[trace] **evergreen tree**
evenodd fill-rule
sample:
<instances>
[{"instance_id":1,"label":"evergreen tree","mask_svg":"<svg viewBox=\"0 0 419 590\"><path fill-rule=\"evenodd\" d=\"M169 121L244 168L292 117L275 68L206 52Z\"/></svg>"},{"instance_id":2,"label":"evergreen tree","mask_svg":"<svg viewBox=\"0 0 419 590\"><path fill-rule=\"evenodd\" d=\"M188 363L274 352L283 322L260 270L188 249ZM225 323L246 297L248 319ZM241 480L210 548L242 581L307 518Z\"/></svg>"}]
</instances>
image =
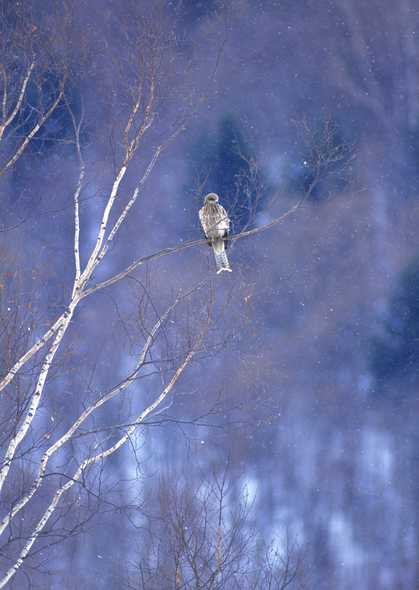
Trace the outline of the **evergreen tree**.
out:
<instances>
[{"instance_id":1,"label":"evergreen tree","mask_svg":"<svg viewBox=\"0 0 419 590\"><path fill-rule=\"evenodd\" d=\"M209 135L202 135L196 143L192 157L192 184L194 192L198 184L203 195L206 192L215 192L220 195L221 201L228 211L231 219L233 232L239 232L249 225L266 203L268 192L268 188L258 165L253 151L245 140L238 124L232 115L228 115L222 119L216 133Z\"/></svg>"},{"instance_id":2,"label":"evergreen tree","mask_svg":"<svg viewBox=\"0 0 419 590\"><path fill-rule=\"evenodd\" d=\"M194 24L200 22L202 19L212 15L216 12L218 5L217 0L183 0L181 4L181 11L184 21L188 24Z\"/></svg>"},{"instance_id":3,"label":"evergreen tree","mask_svg":"<svg viewBox=\"0 0 419 590\"><path fill-rule=\"evenodd\" d=\"M375 338L372 343L370 358L370 367L374 376L380 381L384 382L403 377L412 383L417 383L419 379L419 258L415 258L401 275L399 283L390 302L388 318L384 321L382 334L379 338Z\"/></svg>"}]
</instances>

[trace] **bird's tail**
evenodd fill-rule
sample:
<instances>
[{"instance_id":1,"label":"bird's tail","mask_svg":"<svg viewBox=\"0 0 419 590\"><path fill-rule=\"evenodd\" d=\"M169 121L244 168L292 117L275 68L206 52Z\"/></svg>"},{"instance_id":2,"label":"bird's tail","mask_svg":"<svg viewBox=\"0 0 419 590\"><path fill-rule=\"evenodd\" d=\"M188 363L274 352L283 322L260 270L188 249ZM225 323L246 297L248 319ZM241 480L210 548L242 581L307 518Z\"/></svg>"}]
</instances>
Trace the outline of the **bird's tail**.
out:
<instances>
[{"instance_id":1,"label":"bird's tail","mask_svg":"<svg viewBox=\"0 0 419 590\"><path fill-rule=\"evenodd\" d=\"M213 249L215 258L217 273L218 274L224 271L232 272L225 249L224 241L218 240L213 243Z\"/></svg>"}]
</instances>

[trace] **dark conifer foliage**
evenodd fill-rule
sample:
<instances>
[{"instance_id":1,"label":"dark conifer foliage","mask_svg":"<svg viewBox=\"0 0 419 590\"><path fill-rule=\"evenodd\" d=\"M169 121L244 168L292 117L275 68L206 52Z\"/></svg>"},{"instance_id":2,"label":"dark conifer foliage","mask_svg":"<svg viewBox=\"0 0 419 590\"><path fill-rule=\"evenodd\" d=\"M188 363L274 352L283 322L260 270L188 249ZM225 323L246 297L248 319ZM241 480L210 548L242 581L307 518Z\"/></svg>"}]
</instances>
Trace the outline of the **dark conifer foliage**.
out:
<instances>
[{"instance_id":1,"label":"dark conifer foliage","mask_svg":"<svg viewBox=\"0 0 419 590\"><path fill-rule=\"evenodd\" d=\"M398 378L402 378L414 383L418 382L419 374L419 258L415 258L402 273L389 304L388 314L382 324L382 334L374 339L372 343L370 364L374 376L382 383Z\"/></svg>"},{"instance_id":2,"label":"dark conifer foliage","mask_svg":"<svg viewBox=\"0 0 419 590\"><path fill-rule=\"evenodd\" d=\"M266 205L269 193L269 187L257 160L254 150L247 140L241 126L236 118L231 115L225 115L221 120L215 133L201 135L193 149L191 169L192 183L192 190L196 191L197 184L202 193L211 191L219 194L223 204L229 212L234 232L239 232L254 222L256 216Z\"/></svg>"}]
</instances>

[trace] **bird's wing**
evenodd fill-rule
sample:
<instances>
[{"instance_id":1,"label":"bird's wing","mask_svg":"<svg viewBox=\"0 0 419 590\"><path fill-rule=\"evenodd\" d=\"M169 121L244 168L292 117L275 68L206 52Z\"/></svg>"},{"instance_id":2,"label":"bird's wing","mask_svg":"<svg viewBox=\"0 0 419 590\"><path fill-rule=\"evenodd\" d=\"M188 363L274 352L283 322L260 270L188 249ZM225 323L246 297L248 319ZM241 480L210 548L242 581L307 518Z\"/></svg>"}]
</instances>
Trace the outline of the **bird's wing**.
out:
<instances>
[{"instance_id":1,"label":"bird's wing","mask_svg":"<svg viewBox=\"0 0 419 590\"><path fill-rule=\"evenodd\" d=\"M205 206L199 210L199 217L201 225L206 236L208 237L208 231L207 233L208 228L207 219L205 213Z\"/></svg>"},{"instance_id":2,"label":"bird's wing","mask_svg":"<svg viewBox=\"0 0 419 590\"><path fill-rule=\"evenodd\" d=\"M220 205L218 206L219 210L219 218L220 220L217 226L218 229L223 230L227 233L229 232L230 228L230 220L228 215L224 207Z\"/></svg>"}]
</instances>

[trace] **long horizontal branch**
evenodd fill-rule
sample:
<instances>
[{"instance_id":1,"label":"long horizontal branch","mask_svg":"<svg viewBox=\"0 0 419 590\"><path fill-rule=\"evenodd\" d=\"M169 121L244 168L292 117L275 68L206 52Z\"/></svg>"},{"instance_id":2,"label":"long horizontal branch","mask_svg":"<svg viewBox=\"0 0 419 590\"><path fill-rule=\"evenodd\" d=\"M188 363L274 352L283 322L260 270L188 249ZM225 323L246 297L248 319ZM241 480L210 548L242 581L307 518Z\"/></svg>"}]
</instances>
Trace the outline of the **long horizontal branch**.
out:
<instances>
[{"instance_id":1,"label":"long horizontal branch","mask_svg":"<svg viewBox=\"0 0 419 590\"><path fill-rule=\"evenodd\" d=\"M139 259L135 261L122 271L111 277L99 283L84 291L83 297L87 297L99 290L110 286L125 278L138 268L146 263L159 258L171 255L178 252L200 245L207 244L207 239L200 239L186 242L173 247L163 249L157 252ZM237 234L231 235L224 239L228 241L235 241L265 231L282 222L289 216L299 209L307 197L306 193L296 204L283 214L270 222L256 228L250 229Z\"/></svg>"},{"instance_id":2,"label":"long horizontal branch","mask_svg":"<svg viewBox=\"0 0 419 590\"><path fill-rule=\"evenodd\" d=\"M85 298L102 289L112 285L127 277L138 268L148 262L166 256L194 247L208 243L206 239L199 239L186 242L173 247L164 249L135 261L125 269L112 277L78 293L80 300ZM58 318L50 329L46 331L44 335L38 339L35 343L14 365L0 382L0 392L10 383L21 368L50 340L60 327L68 312L66 311ZM282 222L289 216L297 211L308 197L306 193L296 204L283 214L270 222L261 226L228 237L227 241L233 241L259 233L268 229Z\"/></svg>"}]
</instances>

